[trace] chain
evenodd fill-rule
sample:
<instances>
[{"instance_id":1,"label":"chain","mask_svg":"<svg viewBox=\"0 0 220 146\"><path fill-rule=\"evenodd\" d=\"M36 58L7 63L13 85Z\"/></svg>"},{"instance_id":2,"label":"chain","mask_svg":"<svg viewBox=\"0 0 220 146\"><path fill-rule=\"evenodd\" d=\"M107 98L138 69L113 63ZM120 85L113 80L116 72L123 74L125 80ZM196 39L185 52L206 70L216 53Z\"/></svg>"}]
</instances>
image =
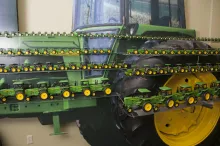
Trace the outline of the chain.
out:
<instances>
[{"instance_id":1,"label":"chain","mask_svg":"<svg viewBox=\"0 0 220 146\"><path fill-rule=\"evenodd\" d=\"M184 65L180 64L174 65L169 64L161 65L156 65L153 67L148 66L150 65L146 65L143 67L137 67L133 66L125 71L125 75L130 76L138 76L161 75L166 75L178 73L186 73L211 72L219 72L220 70L220 63L213 64L207 63L205 64L207 65L202 65L199 63L196 64L198 65L187 64L189 65Z\"/></svg>"},{"instance_id":2,"label":"chain","mask_svg":"<svg viewBox=\"0 0 220 146\"><path fill-rule=\"evenodd\" d=\"M66 48L67 49L61 48L55 48L57 49L49 48L29 49L21 49L5 48L1 48L0 51L0 55L17 56L70 56L89 55L104 55L113 54L113 50L104 48L96 49L84 49L72 48L74 49ZM152 49L128 49L126 53L114 53L114 54L125 55L219 55L220 53L220 49L195 49L191 50L185 49L181 50L167 49L160 49L154 48Z\"/></svg>"},{"instance_id":3,"label":"chain","mask_svg":"<svg viewBox=\"0 0 220 146\"><path fill-rule=\"evenodd\" d=\"M20 37L37 36L54 37L64 37L62 36L69 37L75 37L73 36L80 37L98 38L108 37L106 38L124 39L133 39L150 40L178 40L195 41L205 41L220 42L220 38L199 37L195 38L189 37L172 37L174 36L168 37L170 36L164 37L155 37L149 36L133 35L129 35L105 34L101 34L81 33L75 32L67 33L63 32L63 33L58 32L56 33L52 32L48 33L49 32L42 33L40 32L36 33L34 32L30 33L26 32L22 33L16 32L0 32L0 37Z\"/></svg>"},{"instance_id":4,"label":"chain","mask_svg":"<svg viewBox=\"0 0 220 146\"><path fill-rule=\"evenodd\" d=\"M91 49L93 50L86 49L82 49L72 48L74 49L66 48L67 49L61 48L54 49L50 48L46 48L32 49L15 49L11 48L5 49L7 48L1 48L0 51L0 55L18 56L53 56L71 56L88 55L102 55L111 54L111 49Z\"/></svg>"},{"instance_id":5,"label":"chain","mask_svg":"<svg viewBox=\"0 0 220 146\"><path fill-rule=\"evenodd\" d=\"M83 71L94 70L110 70L121 69L125 69L129 67L127 64L121 63L113 63L105 64L87 63L89 64L81 63L72 62L68 63L59 62L56 64L51 63L41 64L43 63L27 64L20 65L16 64L11 64L7 66L4 64L0 64L0 74L3 73L9 73L7 72L13 73L38 72L46 72L51 71L49 72L63 71L80 71L85 70Z\"/></svg>"},{"instance_id":6,"label":"chain","mask_svg":"<svg viewBox=\"0 0 220 146\"><path fill-rule=\"evenodd\" d=\"M195 41L205 41L220 42L220 38L216 38L200 37L195 38L189 37L172 37L174 36L160 37L145 36L137 35L123 35L107 34L99 34L83 33L76 33L77 36L80 37L98 38L107 38L105 37L109 38L122 39L132 39L149 40L178 40Z\"/></svg>"},{"instance_id":7,"label":"chain","mask_svg":"<svg viewBox=\"0 0 220 146\"><path fill-rule=\"evenodd\" d=\"M207 72L220 72L220 63L215 63L213 64L207 63L204 65L197 63L196 65L190 64L183 65L181 64L172 65L170 64L156 64L155 66L151 67L149 65L145 65L142 67L138 67L134 65L130 64L122 63L101 63L103 64L97 63L80 63L76 62L62 63L64 62L52 63L49 62L45 64L41 63L29 64L30 63L20 65L16 64L11 64L7 66L4 64L0 64L0 73L9 73L7 72L13 73L18 72L16 73L29 72L37 71L41 72L56 71L76 71L103 70L123 70L125 71L125 75L130 76L161 75L166 75L178 73L188 73Z\"/></svg>"}]
</instances>

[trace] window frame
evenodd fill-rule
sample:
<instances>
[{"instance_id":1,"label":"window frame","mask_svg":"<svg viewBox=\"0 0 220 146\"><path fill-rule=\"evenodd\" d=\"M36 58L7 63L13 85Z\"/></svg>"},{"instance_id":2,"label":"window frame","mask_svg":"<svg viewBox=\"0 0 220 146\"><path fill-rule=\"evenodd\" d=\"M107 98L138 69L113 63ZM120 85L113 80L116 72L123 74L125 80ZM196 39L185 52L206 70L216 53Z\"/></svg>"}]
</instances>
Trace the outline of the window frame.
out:
<instances>
[{"instance_id":1,"label":"window frame","mask_svg":"<svg viewBox=\"0 0 220 146\"><path fill-rule=\"evenodd\" d=\"M129 20L130 0L120 0L120 4L121 6L120 11L120 15L121 23L120 23L114 24L116 25L129 25ZM177 11L179 18L178 16L179 26L178 28L186 28L185 10L184 0L177 0L178 12ZM158 25L159 17L159 0L151 0L151 25ZM79 26L79 20L77 20L77 17L80 12L80 7L77 5L80 4L78 0L75 0L74 17L75 20L73 20L74 22L73 30L79 27L85 27L88 25L83 26ZM97 26L108 25L107 23L103 24L92 24L92 26ZM114 25L113 23L109 23L109 25L113 25ZM170 17L171 16L171 12L169 9L170 13ZM168 0L168 1L170 5L170 0ZM171 25L170 27L172 27Z\"/></svg>"}]
</instances>

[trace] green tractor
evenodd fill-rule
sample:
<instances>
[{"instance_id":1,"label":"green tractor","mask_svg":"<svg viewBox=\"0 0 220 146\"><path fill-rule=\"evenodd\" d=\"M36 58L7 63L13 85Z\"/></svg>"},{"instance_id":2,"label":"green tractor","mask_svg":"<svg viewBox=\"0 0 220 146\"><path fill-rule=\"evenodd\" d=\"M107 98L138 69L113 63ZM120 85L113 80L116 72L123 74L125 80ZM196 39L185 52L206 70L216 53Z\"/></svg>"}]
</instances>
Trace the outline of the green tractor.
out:
<instances>
[{"instance_id":1,"label":"green tractor","mask_svg":"<svg viewBox=\"0 0 220 146\"><path fill-rule=\"evenodd\" d=\"M213 96L215 96L220 97L220 81L215 81L211 83L210 88L213 90L210 91Z\"/></svg>"},{"instance_id":2,"label":"green tractor","mask_svg":"<svg viewBox=\"0 0 220 146\"><path fill-rule=\"evenodd\" d=\"M172 91L172 89L168 87L160 87L159 90L160 88L159 94L154 96L149 97L149 94L151 91L147 89L141 88L136 91L140 92L138 94L138 96L134 95L136 97L125 97L124 101L125 103L125 105L129 112L134 111L132 110L137 109L141 107L145 112L149 112L153 110L156 111L160 110L159 109L159 105L164 105L168 108L170 109L178 106L178 103L175 102L173 98Z\"/></svg>"},{"instance_id":3,"label":"green tractor","mask_svg":"<svg viewBox=\"0 0 220 146\"><path fill-rule=\"evenodd\" d=\"M69 63L69 68L73 70L77 70L81 69L81 68L80 64L72 62Z\"/></svg>"},{"instance_id":4,"label":"green tractor","mask_svg":"<svg viewBox=\"0 0 220 146\"><path fill-rule=\"evenodd\" d=\"M32 72L34 70L34 66L29 63L26 63L22 65L22 69L24 72L28 72L28 71Z\"/></svg>"},{"instance_id":5,"label":"green tractor","mask_svg":"<svg viewBox=\"0 0 220 146\"><path fill-rule=\"evenodd\" d=\"M65 62L58 62L57 65L58 70L67 70L67 68L64 63Z\"/></svg>"},{"instance_id":6,"label":"green tractor","mask_svg":"<svg viewBox=\"0 0 220 146\"><path fill-rule=\"evenodd\" d=\"M30 98L36 97L40 97L40 99L44 100L48 99L48 96L47 89L49 85L50 84L46 81L39 81L41 82L37 82L37 88L33 88L27 89L25 91L26 98L27 96L26 100L29 101L32 99Z\"/></svg>"},{"instance_id":7,"label":"green tractor","mask_svg":"<svg viewBox=\"0 0 220 146\"><path fill-rule=\"evenodd\" d=\"M103 95L110 95L112 91L111 90L109 82L108 84L109 80L108 78L102 78L99 80L92 81L89 86L91 90L93 96L95 96L97 92L101 92L105 94Z\"/></svg>"},{"instance_id":8,"label":"green tractor","mask_svg":"<svg viewBox=\"0 0 220 146\"><path fill-rule=\"evenodd\" d=\"M19 101L23 101L25 98L25 92L24 94L25 89L28 89L29 88L29 84L23 84L25 83L21 81L17 81L13 83L13 88L5 89L1 89L0 92L1 97L3 102L5 102L6 101L8 97L14 97Z\"/></svg>"},{"instance_id":9,"label":"green tractor","mask_svg":"<svg viewBox=\"0 0 220 146\"><path fill-rule=\"evenodd\" d=\"M78 84L77 80L76 82L75 80L74 85L70 85L70 90L72 94L72 97L76 96L75 95L75 94L80 93L82 93L82 86Z\"/></svg>"},{"instance_id":10,"label":"green tractor","mask_svg":"<svg viewBox=\"0 0 220 146\"><path fill-rule=\"evenodd\" d=\"M34 63L34 67L35 71L43 71L47 68L44 67L46 66L42 64L44 63Z\"/></svg>"},{"instance_id":11,"label":"green tractor","mask_svg":"<svg viewBox=\"0 0 220 146\"><path fill-rule=\"evenodd\" d=\"M75 81L74 85L70 85L70 90L72 94L72 97L74 97L76 93L77 94L83 93L83 95L87 97L91 95L91 92L89 80L83 79L85 80L81 80L79 85L77 81Z\"/></svg>"},{"instance_id":12,"label":"green tractor","mask_svg":"<svg viewBox=\"0 0 220 146\"><path fill-rule=\"evenodd\" d=\"M1 72L6 72L9 71L5 68L5 64L0 64L0 72L3 73Z\"/></svg>"},{"instance_id":13,"label":"green tractor","mask_svg":"<svg viewBox=\"0 0 220 146\"><path fill-rule=\"evenodd\" d=\"M46 70L53 71L51 70L56 70L56 68L55 68L53 63L50 62L46 62Z\"/></svg>"},{"instance_id":14,"label":"green tractor","mask_svg":"<svg viewBox=\"0 0 220 146\"><path fill-rule=\"evenodd\" d=\"M201 97L203 100L208 101L213 99L213 96L210 92L208 88L207 83L201 82L197 82L194 88L195 92L196 90L196 95L197 97Z\"/></svg>"},{"instance_id":15,"label":"green tractor","mask_svg":"<svg viewBox=\"0 0 220 146\"><path fill-rule=\"evenodd\" d=\"M158 88L160 89L159 95L160 99L160 102L158 103L162 104L162 103L166 105L166 107L170 109L171 108L176 107L180 104L176 103L176 102L174 98L173 97L172 92L172 88L170 88L165 86L163 87Z\"/></svg>"},{"instance_id":16,"label":"green tractor","mask_svg":"<svg viewBox=\"0 0 220 146\"><path fill-rule=\"evenodd\" d=\"M55 98L53 97L55 96L62 95L63 98L69 98L71 95L71 93L69 89L69 81L67 80L60 80L57 85L56 83L55 86L51 87L48 88L48 94L49 94L51 99Z\"/></svg>"},{"instance_id":17,"label":"green tractor","mask_svg":"<svg viewBox=\"0 0 220 146\"><path fill-rule=\"evenodd\" d=\"M142 108L142 106L145 104L143 103L149 101L149 103L148 108L143 108L146 111L151 111L152 107L152 102L154 101L151 101L151 97L150 99L148 95L151 91L150 90L143 88L141 88L137 90L138 95L136 95L129 97L125 97L124 100L124 104L126 108L129 111L127 112L132 112L133 110Z\"/></svg>"},{"instance_id":18,"label":"green tractor","mask_svg":"<svg viewBox=\"0 0 220 146\"><path fill-rule=\"evenodd\" d=\"M21 67L18 66L18 64L10 64L9 66L9 70L12 72L20 72L21 71Z\"/></svg>"},{"instance_id":19,"label":"green tractor","mask_svg":"<svg viewBox=\"0 0 220 146\"><path fill-rule=\"evenodd\" d=\"M179 97L183 97L182 100L184 99L187 104L191 105L197 103L197 98L196 94L191 91L193 91L192 86L191 86L187 84L180 85L180 88L178 89L178 93L180 93L183 95Z\"/></svg>"},{"instance_id":20,"label":"green tractor","mask_svg":"<svg viewBox=\"0 0 220 146\"><path fill-rule=\"evenodd\" d=\"M86 96L90 96L91 94L91 92L89 80L88 80L84 79L86 80L81 80L81 89L84 95Z\"/></svg>"},{"instance_id":21,"label":"green tractor","mask_svg":"<svg viewBox=\"0 0 220 146\"><path fill-rule=\"evenodd\" d=\"M61 91L63 98L68 98L72 95L71 94L69 87L69 81L67 80L63 80L59 81L59 84L61 88Z\"/></svg>"}]
</instances>

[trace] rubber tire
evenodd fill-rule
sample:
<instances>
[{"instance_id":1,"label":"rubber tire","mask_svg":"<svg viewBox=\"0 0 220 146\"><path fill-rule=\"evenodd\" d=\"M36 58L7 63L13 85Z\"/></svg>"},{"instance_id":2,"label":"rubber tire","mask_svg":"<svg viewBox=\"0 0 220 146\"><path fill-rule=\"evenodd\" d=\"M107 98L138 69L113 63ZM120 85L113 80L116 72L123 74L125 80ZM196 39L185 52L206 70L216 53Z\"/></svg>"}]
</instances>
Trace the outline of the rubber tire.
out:
<instances>
[{"instance_id":1,"label":"rubber tire","mask_svg":"<svg viewBox=\"0 0 220 146\"><path fill-rule=\"evenodd\" d=\"M119 129L118 129L114 120L114 115L111 109L112 109L112 104L110 99L109 98L106 98L102 99L98 99L97 102L97 107L91 109L87 112L87 116L79 120L78 126L81 133L85 140L92 146L130 146L130 145L124 136Z\"/></svg>"}]
</instances>

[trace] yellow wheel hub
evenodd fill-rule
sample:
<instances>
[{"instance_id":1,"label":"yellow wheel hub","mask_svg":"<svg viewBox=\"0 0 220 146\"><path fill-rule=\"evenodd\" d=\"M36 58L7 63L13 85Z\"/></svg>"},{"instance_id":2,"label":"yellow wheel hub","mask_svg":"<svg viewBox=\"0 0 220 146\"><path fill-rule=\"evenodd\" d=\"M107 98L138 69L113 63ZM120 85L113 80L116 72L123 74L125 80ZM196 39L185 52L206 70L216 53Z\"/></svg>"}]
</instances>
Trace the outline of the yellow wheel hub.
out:
<instances>
[{"instance_id":1,"label":"yellow wheel hub","mask_svg":"<svg viewBox=\"0 0 220 146\"><path fill-rule=\"evenodd\" d=\"M152 110L152 104L148 103L144 105L144 109L147 113L148 112Z\"/></svg>"},{"instance_id":2,"label":"yellow wheel hub","mask_svg":"<svg viewBox=\"0 0 220 146\"><path fill-rule=\"evenodd\" d=\"M175 104L176 103L172 100L169 100L168 105L169 108L172 108Z\"/></svg>"},{"instance_id":3,"label":"yellow wheel hub","mask_svg":"<svg viewBox=\"0 0 220 146\"><path fill-rule=\"evenodd\" d=\"M16 72L16 69L14 68L12 68L12 72Z\"/></svg>"},{"instance_id":4,"label":"yellow wheel hub","mask_svg":"<svg viewBox=\"0 0 220 146\"><path fill-rule=\"evenodd\" d=\"M110 88L106 88L105 90L105 94L110 95L111 93L111 89Z\"/></svg>"},{"instance_id":5,"label":"yellow wheel hub","mask_svg":"<svg viewBox=\"0 0 220 146\"><path fill-rule=\"evenodd\" d=\"M193 104L195 100L195 98L193 97L189 97L188 102L189 104Z\"/></svg>"},{"instance_id":6,"label":"yellow wheel hub","mask_svg":"<svg viewBox=\"0 0 220 146\"><path fill-rule=\"evenodd\" d=\"M48 98L48 94L45 92L44 92L40 94L40 98L44 100L46 100Z\"/></svg>"},{"instance_id":7,"label":"yellow wheel hub","mask_svg":"<svg viewBox=\"0 0 220 146\"><path fill-rule=\"evenodd\" d=\"M86 96L90 96L91 92L89 89L85 89L87 90L84 90L84 95Z\"/></svg>"},{"instance_id":8,"label":"yellow wheel hub","mask_svg":"<svg viewBox=\"0 0 220 146\"><path fill-rule=\"evenodd\" d=\"M140 71L136 71L136 75L140 75Z\"/></svg>"},{"instance_id":9,"label":"yellow wheel hub","mask_svg":"<svg viewBox=\"0 0 220 146\"><path fill-rule=\"evenodd\" d=\"M23 69L26 71L28 71L28 68L26 67Z\"/></svg>"},{"instance_id":10,"label":"yellow wheel hub","mask_svg":"<svg viewBox=\"0 0 220 146\"><path fill-rule=\"evenodd\" d=\"M39 71L40 71L40 67L37 67L36 70Z\"/></svg>"},{"instance_id":11,"label":"yellow wheel hub","mask_svg":"<svg viewBox=\"0 0 220 146\"><path fill-rule=\"evenodd\" d=\"M16 99L20 101L22 101L24 98L24 94L20 93L16 94Z\"/></svg>"},{"instance_id":12,"label":"yellow wheel hub","mask_svg":"<svg viewBox=\"0 0 220 146\"><path fill-rule=\"evenodd\" d=\"M182 109L178 109L165 112L157 113L154 116L155 127L157 132L159 136L167 145L172 146L194 146L199 144L209 136L215 127L217 123L219 118L220 108L220 104L215 103L212 110L199 105ZM215 76L210 73L197 73L195 74L186 73L173 75L165 84L164 86L167 86L173 89L172 93L176 92L177 87L181 84L186 84L190 85L194 87L196 82L206 82L210 87L211 82L216 80ZM193 102L196 100L193 98L187 101Z\"/></svg>"},{"instance_id":13,"label":"yellow wheel hub","mask_svg":"<svg viewBox=\"0 0 220 146\"><path fill-rule=\"evenodd\" d=\"M66 98L70 97L70 92L68 91L64 91L63 93L63 97Z\"/></svg>"},{"instance_id":14,"label":"yellow wheel hub","mask_svg":"<svg viewBox=\"0 0 220 146\"><path fill-rule=\"evenodd\" d=\"M73 69L76 69L76 67L74 66L70 67Z\"/></svg>"},{"instance_id":15,"label":"yellow wheel hub","mask_svg":"<svg viewBox=\"0 0 220 146\"><path fill-rule=\"evenodd\" d=\"M210 100L211 96L209 93L206 93L205 96L205 100L208 100L206 101Z\"/></svg>"},{"instance_id":16,"label":"yellow wheel hub","mask_svg":"<svg viewBox=\"0 0 220 146\"><path fill-rule=\"evenodd\" d=\"M149 70L148 73L148 74L152 75L150 74L153 74L153 71Z\"/></svg>"}]
</instances>

